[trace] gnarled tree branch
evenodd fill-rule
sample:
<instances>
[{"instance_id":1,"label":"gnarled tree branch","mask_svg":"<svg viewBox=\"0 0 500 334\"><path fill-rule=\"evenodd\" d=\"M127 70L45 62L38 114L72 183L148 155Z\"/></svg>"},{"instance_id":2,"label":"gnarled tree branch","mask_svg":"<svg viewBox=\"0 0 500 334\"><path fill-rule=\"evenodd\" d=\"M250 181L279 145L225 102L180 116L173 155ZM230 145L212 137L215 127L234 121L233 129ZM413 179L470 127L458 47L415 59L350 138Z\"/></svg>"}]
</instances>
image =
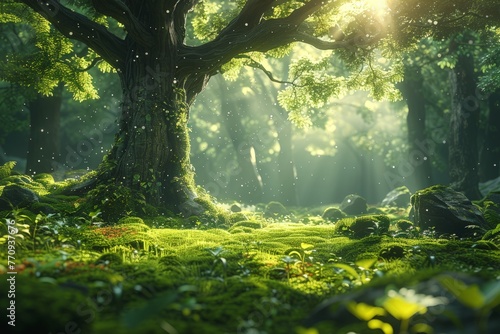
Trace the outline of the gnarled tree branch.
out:
<instances>
[{"instance_id":1,"label":"gnarled tree branch","mask_svg":"<svg viewBox=\"0 0 500 334\"><path fill-rule=\"evenodd\" d=\"M105 15L112 17L124 25L129 35L138 43L144 46L152 46L154 42L154 39L152 35L139 21L122 1L118 0L108 0L104 1L100 0L92 0L92 4L97 11Z\"/></svg>"}]
</instances>

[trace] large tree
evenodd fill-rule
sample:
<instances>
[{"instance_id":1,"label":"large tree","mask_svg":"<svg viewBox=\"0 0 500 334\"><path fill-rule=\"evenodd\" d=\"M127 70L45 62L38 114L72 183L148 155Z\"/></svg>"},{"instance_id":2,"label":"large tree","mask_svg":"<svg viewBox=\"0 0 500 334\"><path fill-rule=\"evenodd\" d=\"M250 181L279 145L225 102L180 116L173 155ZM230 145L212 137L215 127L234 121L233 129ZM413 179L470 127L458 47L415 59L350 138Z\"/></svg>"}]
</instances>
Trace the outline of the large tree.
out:
<instances>
[{"instance_id":1,"label":"large tree","mask_svg":"<svg viewBox=\"0 0 500 334\"><path fill-rule=\"evenodd\" d=\"M259 0L199 2L195 0L97 0L60 2L56 0L17 0L40 14L65 36L84 43L109 64L119 73L124 97L119 131L114 146L102 166L94 184L110 182L142 193L150 204L165 206L189 215L199 213L204 209L194 201L196 197L189 155L189 141L187 124L190 105L212 76L219 72L222 67L236 59L244 63L243 55L252 57L295 42L306 43L323 50L337 50L356 72L354 79L349 81L333 76L305 75L296 87L310 86L308 103L317 107L330 96L339 93L340 87L347 89L370 86L375 97L381 97L389 87L389 81L399 79L400 75L389 76L375 66L373 50L376 43L382 43L386 48L388 57L394 54L394 42L389 48L388 35L407 44L431 30L445 32L457 26L478 21L476 15L491 14L495 7L495 1L426 1L425 5L409 1L357 1L293 0ZM188 44L186 40L186 22L191 19L189 12L194 10L197 15L196 25L202 27L210 37L207 41ZM322 72L330 63L326 60L317 64L305 61L299 63L291 73L299 75L311 70ZM101 20L92 20L91 12L96 12L119 22L125 30L120 34L112 33ZM298 103L288 103L292 119L307 115L307 111ZM282 101L290 100L292 95L300 98L300 90L283 94ZM87 5L85 11L78 12L68 7L76 3ZM381 16L394 13L393 21ZM337 23L341 29L330 29ZM348 9L351 15L341 14ZM392 11L385 11L390 4Z\"/></svg>"}]
</instances>

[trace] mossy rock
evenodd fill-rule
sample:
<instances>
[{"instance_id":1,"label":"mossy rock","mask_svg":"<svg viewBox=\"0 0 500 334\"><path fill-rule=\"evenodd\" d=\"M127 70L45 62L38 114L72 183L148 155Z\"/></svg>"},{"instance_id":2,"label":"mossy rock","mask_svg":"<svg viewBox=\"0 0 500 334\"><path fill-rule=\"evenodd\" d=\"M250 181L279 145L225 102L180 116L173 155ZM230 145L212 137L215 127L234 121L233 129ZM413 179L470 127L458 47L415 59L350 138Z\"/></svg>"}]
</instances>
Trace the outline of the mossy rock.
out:
<instances>
[{"instance_id":1,"label":"mossy rock","mask_svg":"<svg viewBox=\"0 0 500 334\"><path fill-rule=\"evenodd\" d=\"M362 238L368 236L372 234L383 234L388 232L390 224L390 217L383 215L367 215L363 216L354 218L345 218L340 220L335 226L336 232L346 235L350 235L356 238Z\"/></svg>"},{"instance_id":2,"label":"mossy rock","mask_svg":"<svg viewBox=\"0 0 500 334\"><path fill-rule=\"evenodd\" d=\"M4 201L8 203L14 207L28 207L34 203L39 202L39 198L37 194L33 191L17 184L10 184L5 186L0 197ZM8 209L9 208L0 208L0 211Z\"/></svg>"},{"instance_id":3,"label":"mossy rock","mask_svg":"<svg viewBox=\"0 0 500 334\"><path fill-rule=\"evenodd\" d=\"M238 213L242 211L241 206L235 203L231 205L230 210L230 211L234 213Z\"/></svg>"},{"instance_id":4,"label":"mossy rock","mask_svg":"<svg viewBox=\"0 0 500 334\"><path fill-rule=\"evenodd\" d=\"M403 208L409 207L410 203L411 191L405 186L401 186L401 187L396 188L391 191L386 195L381 204L382 206L386 207L393 206Z\"/></svg>"},{"instance_id":5,"label":"mossy rock","mask_svg":"<svg viewBox=\"0 0 500 334\"><path fill-rule=\"evenodd\" d=\"M469 226L475 226L481 229L486 229L489 227L481 211L462 193L456 191L449 187L437 185L416 192L411 198L411 202L414 214L414 221L416 226L423 230L429 230L433 229L440 234L453 234L460 237L468 237L473 236L476 232Z\"/></svg>"},{"instance_id":6,"label":"mossy rock","mask_svg":"<svg viewBox=\"0 0 500 334\"><path fill-rule=\"evenodd\" d=\"M406 231L410 229L414 226L412 222L408 220L404 219L400 219L395 222L396 228L402 231Z\"/></svg>"},{"instance_id":7,"label":"mossy rock","mask_svg":"<svg viewBox=\"0 0 500 334\"><path fill-rule=\"evenodd\" d=\"M340 205L340 210L349 215L357 215L364 214L366 213L368 208L366 200L362 197L358 195L354 194L351 194L346 196Z\"/></svg>"},{"instance_id":8,"label":"mossy rock","mask_svg":"<svg viewBox=\"0 0 500 334\"><path fill-rule=\"evenodd\" d=\"M346 215L339 209L334 207L330 207L326 209L325 209L322 215L322 217L323 219L328 221L335 222L342 218L344 218Z\"/></svg>"},{"instance_id":9,"label":"mossy rock","mask_svg":"<svg viewBox=\"0 0 500 334\"><path fill-rule=\"evenodd\" d=\"M275 201L272 201L267 204L264 211L264 217L267 218L280 218L285 216L289 214L289 212L285 207L284 205L279 202Z\"/></svg>"}]
</instances>

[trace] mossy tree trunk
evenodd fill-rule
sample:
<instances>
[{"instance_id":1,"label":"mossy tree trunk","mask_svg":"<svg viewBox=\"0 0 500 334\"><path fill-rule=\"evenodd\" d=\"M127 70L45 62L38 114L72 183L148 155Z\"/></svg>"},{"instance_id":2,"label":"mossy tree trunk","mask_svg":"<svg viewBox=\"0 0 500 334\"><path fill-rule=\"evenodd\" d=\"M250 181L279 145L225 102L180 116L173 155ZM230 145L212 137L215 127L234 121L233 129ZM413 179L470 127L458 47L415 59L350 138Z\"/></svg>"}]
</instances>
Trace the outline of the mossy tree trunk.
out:
<instances>
[{"instance_id":1,"label":"mossy tree trunk","mask_svg":"<svg viewBox=\"0 0 500 334\"><path fill-rule=\"evenodd\" d=\"M480 154L480 168L479 172L480 176L480 181L487 181L496 178L500 175L500 96L500 90L496 90L488 99L489 111L483 143Z\"/></svg>"},{"instance_id":2,"label":"mossy tree trunk","mask_svg":"<svg viewBox=\"0 0 500 334\"><path fill-rule=\"evenodd\" d=\"M450 73L450 80L452 91L452 102L450 126L449 149L449 172L451 185L454 189L463 193L471 200L479 199L481 196L478 186L479 181L478 166L478 147L477 142L480 108L476 95L476 84L474 72L474 61L472 56L468 55L460 54L455 67Z\"/></svg>"},{"instance_id":3,"label":"mossy tree trunk","mask_svg":"<svg viewBox=\"0 0 500 334\"><path fill-rule=\"evenodd\" d=\"M50 96L45 96L38 94L36 98L27 103L30 115L30 136L28 145L26 173L30 175L44 173L50 173L54 171L54 166L60 155L60 139L59 135L60 119L60 113L62 101L62 86L55 89L54 95Z\"/></svg>"}]
</instances>

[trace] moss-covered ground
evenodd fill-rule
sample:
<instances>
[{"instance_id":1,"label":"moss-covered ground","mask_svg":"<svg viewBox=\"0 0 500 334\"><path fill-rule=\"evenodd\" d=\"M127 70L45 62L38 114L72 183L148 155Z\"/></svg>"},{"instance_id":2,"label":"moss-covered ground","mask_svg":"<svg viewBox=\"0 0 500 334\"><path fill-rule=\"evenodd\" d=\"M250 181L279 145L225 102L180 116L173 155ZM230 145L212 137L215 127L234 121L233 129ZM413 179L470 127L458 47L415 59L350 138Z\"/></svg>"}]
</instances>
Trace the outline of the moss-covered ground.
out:
<instances>
[{"instance_id":1,"label":"moss-covered ground","mask_svg":"<svg viewBox=\"0 0 500 334\"><path fill-rule=\"evenodd\" d=\"M484 230L476 238L460 239L448 235L440 236L430 231L420 231L408 221L409 208L376 208L377 214L360 217L344 217L334 221L321 217L325 208L287 208L286 212L268 213L264 205L255 207L241 206L242 212L230 212L231 205L218 205L219 212L202 217L185 218L167 213L138 217L127 215L112 223L102 220L99 209L79 211L86 199L57 193L63 187L50 180L39 182L32 180L29 184L41 197L36 206L0 212L0 285L2 317L1 324L2 332L37 333L283 333L438 333L436 318L456 319L446 333L466 333L471 328L478 333L490 333L498 324L500 297L500 241L494 228L483 241ZM435 289L428 289L417 298L409 291L420 283L435 279ZM9 325L4 313L15 300L15 327ZM335 318L320 309L329 302L328 312L343 314L337 305L344 305L349 317ZM445 294L459 302L463 307L460 312L441 299ZM462 323L464 309L476 321L469 327ZM378 298L367 297L367 293L378 294Z\"/></svg>"}]
</instances>

